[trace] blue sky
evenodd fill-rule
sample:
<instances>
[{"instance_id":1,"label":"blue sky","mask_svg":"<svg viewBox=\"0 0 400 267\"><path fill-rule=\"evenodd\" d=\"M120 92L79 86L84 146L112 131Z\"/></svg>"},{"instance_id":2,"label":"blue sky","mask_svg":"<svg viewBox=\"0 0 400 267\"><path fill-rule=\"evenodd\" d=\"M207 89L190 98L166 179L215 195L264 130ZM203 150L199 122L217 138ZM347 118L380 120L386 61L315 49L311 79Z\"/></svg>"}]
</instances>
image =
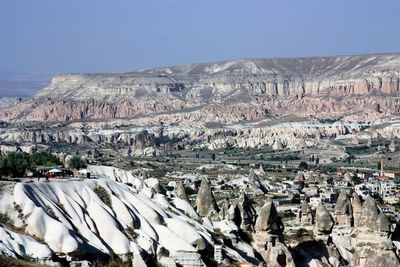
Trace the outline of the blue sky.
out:
<instances>
[{"instance_id":1,"label":"blue sky","mask_svg":"<svg viewBox=\"0 0 400 267\"><path fill-rule=\"evenodd\" d=\"M233 0L165 0L161 1L149 0L138 1L114 0L0 0L0 70L35 73L100 72L126 72L151 67L246 58L283 57L323 55L358 54L380 52L400 52L400 1L396 0L281 0L277 1Z\"/></svg>"}]
</instances>

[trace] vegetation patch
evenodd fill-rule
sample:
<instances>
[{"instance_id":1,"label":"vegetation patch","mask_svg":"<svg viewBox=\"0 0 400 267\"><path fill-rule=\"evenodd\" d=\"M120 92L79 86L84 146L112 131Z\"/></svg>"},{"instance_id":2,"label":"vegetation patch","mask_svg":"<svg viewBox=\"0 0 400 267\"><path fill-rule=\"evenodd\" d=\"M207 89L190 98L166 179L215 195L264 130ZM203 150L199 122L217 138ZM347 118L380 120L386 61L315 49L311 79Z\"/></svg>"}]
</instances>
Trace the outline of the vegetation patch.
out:
<instances>
[{"instance_id":1,"label":"vegetation patch","mask_svg":"<svg viewBox=\"0 0 400 267\"><path fill-rule=\"evenodd\" d=\"M48 214L52 217L57 220L59 220L59 219L54 212L54 211L50 206L46 205L45 208Z\"/></svg>"},{"instance_id":2,"label":"vegetation patch","mask_svg":"<svg viewBox=\"0 0 400 267\"><path fill-rule=\"evenodd\" d=\"M110 257L110 259L107 264L103 265L105 267L132 267L132 263L131 260L125 261L124 261L118 256L114 254Z\"/></svg>"},{"instance_id":3,"label":"vegetation patch","mask_svg":"<svg viewBox=\"0 0 400 267\"><path fill-rule=\"evenodd\" d=\"M135 232L133 228L129 226L128 225L126 229L124 229L125 235L127 235L128 238L132 241L136 240L139 235L139 234Z\"/></svg>"},{"instance_id":4,"label":"vegetation patch","mask_svg":"<svg viewBox=\"0 0 400 267\"><path fill-rule=\"evenodd\" d=\"M0 193L3 192L6 187L7 184L2 182L0 182Z\"/></svg>"},{"instance_id":5,"label":"vegetation patch","mask_svg":"<svg viewBox=\"0 0 400 267\"><path fill-rule=\"evenodd\" d=\"M58 206L63 212L63 213L68 214L66 210L64 205L61 203L59 203Z\"/></svg>"},{"instance_id":6,"label":"vegetation patch","mask_svg":"<svg viewBox=\"0 0 400 267\"><path fill-rule=\"evenodd\" d=\"M60 160L55 156L49 153L45 152L39 152L30 154L23 152L12 152L0 157L0 166L1 176L18 177L23 177L27 170L36 168L38 166L48 166L61 165Z\"/></svg>"},{"instance_id":7,"label":"vegetation patch","mask_svg":"<svg viewBox=\"0 0 400 267\"><path fill-rule=\"evenodd\" d=\"M87 167L87 163L79 156L74 156L70 159L69 163L69 167L73 169L78 169L76 170L82 169Z\"/></svg>"},{"instance_id":8,"label":"vegetation patch","mask_svg":"<svg viewBox=\"0 0 400 267\"><path fill-rule=\"evenodd\" d=\"M41 265L33 262L33 260L29 258L19 259L15 259L11 257L4 255L0 255L0 266L5 267L45 267L45 265Z\"/></svg>"},{"instance_id":9,"label":"vegetation patch","mask_svg":"<svg viewBox=\"0 0 400 267\"><path fill-rule=\"evenodd\" d=\"M6 214L0 213L0 224L2 224L7 228L8 228L17 233L24 234L25 234L25 231L26 225L25 225L21 227L16 227L12 219Z\"/></svg>"},{"instance_id":10,"label":"vegetation patch","mask_svg":"<svg viewBox=\"0 0 400 267\"><path fill-rule=\"evenodd\" d=\"M296 230L296 237L301 237L308 234L308 231L307 230L303 228L300 228Z\"/></svg>"},{"instance_id":11,"label":"vegetation patch","mask_svg":"<svg viewBox=\"0 0 400 267\"><path fill-rule=\"evenodd\" d=\"M104 187L100 186L96 186L93 190L98 196L108 207L112 208L112 204L111 199L108 193Z\"/></svg>"}]
</instances>

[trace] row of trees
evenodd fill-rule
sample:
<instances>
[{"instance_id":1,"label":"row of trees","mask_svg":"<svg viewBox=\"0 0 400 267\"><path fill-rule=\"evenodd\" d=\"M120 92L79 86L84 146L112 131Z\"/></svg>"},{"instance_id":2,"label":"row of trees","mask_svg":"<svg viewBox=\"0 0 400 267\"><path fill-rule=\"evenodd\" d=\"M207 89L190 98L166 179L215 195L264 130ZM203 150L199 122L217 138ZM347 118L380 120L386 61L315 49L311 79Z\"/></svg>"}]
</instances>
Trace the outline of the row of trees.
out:
<instances>
[{"instance_id":1,"label":"row of trees","mask_svg":"<svg viewBox=\"0 0 400 267\"><path fill-rule=\"evenodd\" d=\"M63 165L59 158L47 152L38 152L30 154L23 152L11 152L6 155L0 157L0 173L1 177L3 176L18 177L23 177L27 170L32 170L39 166L50 167L59 165ZM87 163L78 156L73 156L70 161L70 168L76 169L85 168Z\"/></svg>"},{"instance_id":2,"label":"row of trees","mask_svg":"<svg viewBox=\"0 0 400 267\"><path fill-rule=\"evenodd\" d=\"M27 170L35 168L38 166L49 166L60 165L62 164L59 159L55 156L49 153L45 152L38 152L30 154L23 152L12 152L4 156L0 157L0 166L1 176L22 177Z\"/></svg>"}]
</instances>

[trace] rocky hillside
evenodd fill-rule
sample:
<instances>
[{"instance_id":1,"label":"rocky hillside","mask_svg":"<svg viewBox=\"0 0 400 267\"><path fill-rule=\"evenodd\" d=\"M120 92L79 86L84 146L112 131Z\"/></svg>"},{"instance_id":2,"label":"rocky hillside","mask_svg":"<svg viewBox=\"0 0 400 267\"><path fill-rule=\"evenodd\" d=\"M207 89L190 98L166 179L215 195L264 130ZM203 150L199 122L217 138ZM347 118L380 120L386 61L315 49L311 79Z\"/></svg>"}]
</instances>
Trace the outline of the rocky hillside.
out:
<instances>
[{"instance_id":1,"label":"rocky hillside","mask_svg":"<svg viewBox=\"0 0 400 267\"><path fill-rule=\"evenodd\" d=\"M159 122L210 122L233 123L243 120L256 120L272 114L296 114L307 117L330 118L344 117L349 120L372 120L380 117L400 114L399 94L400 86L400 54L379 54L375 55L268 59L241 60L206 64L194 64L175 67L149 69L131 73L117 74L77 74L59 75L53 78L51 84L39 92L36 96L11 107L0 111L0 119L7 121L69 121L85 119L141 119L140 124Z\"/></svg>"},{"instance_id":2,"label":"rocky hillside","mask_svg":"<svg viewBox=\"0 0 400 267\"><path fill-rule=\"evenodd\" d=\"M248 188L242 191L238 199L224 199L217 202L211 184L203 176L194 202L190 202L182 181L176 182L172 188L164 188L156 178L148 178L144 172L139 176L117 168L101 166L90 166L89 170L96 175L94 179L78 179L0 183L0 253L17 258L28 258L50 266L89 266L103 256L115 254L136 266L169 266L199 267L204 266L283 266L291 267L337 266L399 266L398 249L399 241L391 236L397 231L384 214L379 212L374 199L368 196L362 201L357 194L350 195L345 191L341 192L333 210L329 211L321 201L314 211L305 200L299 207L296 219L291 221L282 221L273 201L263 194L271 188L271 182L262 169L256 172L251 170L249 176L245 178ZM263 203L254 204L246 192L263 197ZM304 179L326 179L316 174L299 174Z\"/></svg>"}]
</instances>

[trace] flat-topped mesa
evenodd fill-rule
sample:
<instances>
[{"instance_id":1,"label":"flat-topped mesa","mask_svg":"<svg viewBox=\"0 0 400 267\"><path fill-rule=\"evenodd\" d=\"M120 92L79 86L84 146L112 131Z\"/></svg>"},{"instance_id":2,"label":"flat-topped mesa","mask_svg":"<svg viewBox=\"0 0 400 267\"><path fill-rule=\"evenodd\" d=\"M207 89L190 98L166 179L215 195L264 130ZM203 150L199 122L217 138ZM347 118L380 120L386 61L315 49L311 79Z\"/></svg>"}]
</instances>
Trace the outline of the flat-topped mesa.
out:
<instances>
[{"instance_id":1,"label":"flat-topped mesa","mask_svg":"<svg viewBox=\"0 0 400 267\"><path fill-rule=\"evenodd\" d=\"M204 124L208 122L234 123L245 120L251 121L263 118L269 114L282 115L295 114L303 117L334 118L349 116L358 121L357 116L370 119L391 115L399 115L400 79L400 54L381 54L375 55L297 58L242 60L204 64L196 64L167 68L157 68L122 74L81 74L61 75L54 78L51 83L34 97L0 110L0 120L14 122L37 121L56 122L60 121L120 119L136 119L144 124L164 122L200 122ZM271 144L276 149L287 146L285 142L277 141ZM308 147L306 141L302 138L297 145L301 147ZM151 113L157 115L148 118ZM225 116L217 116L222 112Z\"/></svg>"},{"instance_id":2,"label":"flat-topped mesa","mask_svg":"<svg viewBox=\"0 0 400 267\"><path fill-rule=\"evenodd\" d=\"M360 198L356 192L353 192L352 197L353 197L352 202L353 217L354 223L354 227L358 227L359 225L359 221L361 216L362 210L362 204Z\"/></svg>"},{"instance_id":3,"label":"flat-topped mesa","mask_svg":"<svg viewBox=\"0 0 400 267\"><path fill-rule=\"evenodd\" d=\"M237 206L240 212L240 217L241 221L239 227L244 231L251 232L254 230L254 226L255 222L256 212L245 192L243 191L240 196L238 201Z\"/></svg>"},{"instance_id":4,"label":"flat-topped mesa","mask_svg":"<svg viewBox=\"0 0 400 267\"><path fill-rule=\"evenodd\" d=\"M239 88L255 95L265 95L273 97L280 97L329 94L336 96L366 94L374 90L386 93L397 92L399 88L399 54L381 54L379 55L345 56L323 57L261 59L250 59L204 64L193 64L174 67L149 69L131 73L115 74L72 74L56 76L48 87L38 93L36 97L61 97L67 94L72 98L102 98L123 96L164 95L174 94L183 95L187 98L204 97L210 98L217 94L224 96L230 95Z\"/></svg>"},{"instance_id":5,"label":"flat-topped mesa","mask_svg":"<svg viewBox=\"0 0 400 267\"><path fill-rule=\"evenodd\" d=\"M337 224L339 225L343 225L352 226L353 224L353 214L352 207L349 194L344 190L342 190L338 198L334 209L335 219Z\"/></svg>"},{"instance_id":6,"label":"flat-topped mesa","mask_svg":"<svg viewBox=\"0 0 400 267\"><path fill-rule=\"evenodd\" d=\"M177 181L175 185L175 189L174 191L176 196L181 199L187 201L189 203L190 203L189 199L187 195L182 181Z\"/></svg>"},{"instance_id":7,"label":"flat-topped mesa","mask_svg":"<svg viewBox=\"0 0 400 267\"><path fill-rule=\"evenodd\" d=\"M211 216L217 214L219 211L219 209L214 196L212 192L211 188L206 178L204 176L201 181L201 184L197 195L196 202L196 206L197 212L200 216L205 217Z\"/></svg>"},{"instance_id":8,"label":"flat-topped mesa","mask_svg":"<svg viewBox=\"0 0 400 267\"><path fill-rule=\"evenodd\" d=\"M302 201L300 211L300 223L303 225L313 225L313 216L311 208L307 202L308 201L304 201L306 200Z\"/></svg>"},{"instance_id":9,"label":"flat-topped mesa","mask_svg":"<svg viewBox=\"0 0 400 267\"><path fill-rule=\"evenodd\" d=\"M317 207L315 217L315 219L314 234L321 237L326 236L330 234L334 225L334 221L332 217L322 202L320 202Z\"/></svg>"}]
</instances>

